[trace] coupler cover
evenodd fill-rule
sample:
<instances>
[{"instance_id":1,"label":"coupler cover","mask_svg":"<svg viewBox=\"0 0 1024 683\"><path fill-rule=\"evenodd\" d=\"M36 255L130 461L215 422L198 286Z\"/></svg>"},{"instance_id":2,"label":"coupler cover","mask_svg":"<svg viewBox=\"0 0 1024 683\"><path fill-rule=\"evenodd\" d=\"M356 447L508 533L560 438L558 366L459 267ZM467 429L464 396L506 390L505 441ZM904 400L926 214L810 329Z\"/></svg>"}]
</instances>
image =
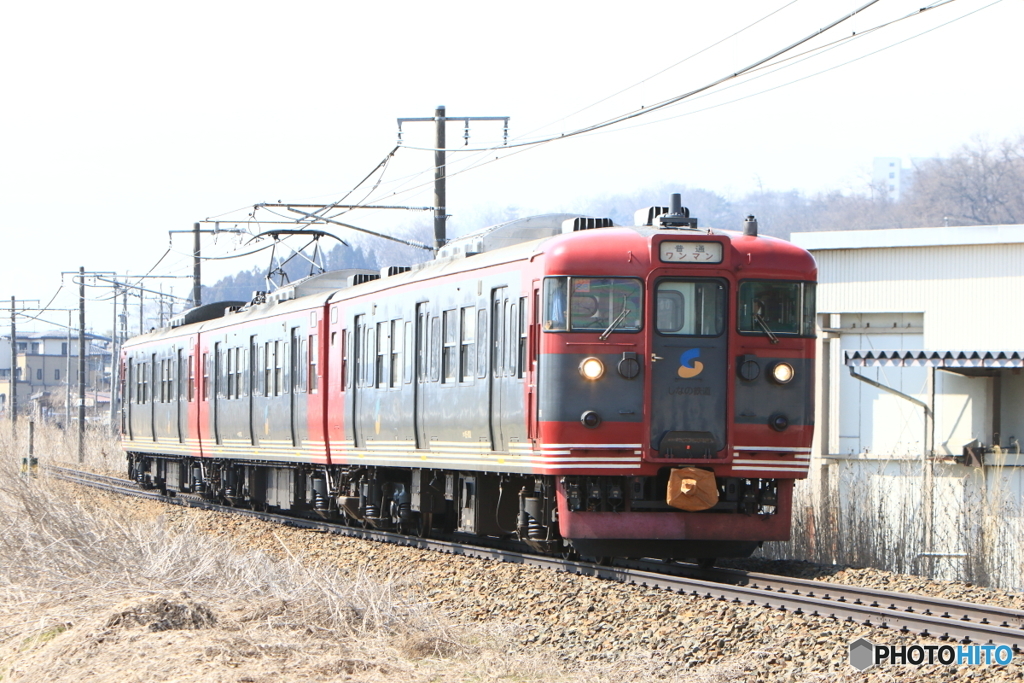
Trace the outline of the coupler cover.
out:
<instances>
[{"instance_id":1,"label":"coupler cover","mask_svg":"<svg viewBox=\"0 0 1024 683\"><path fill-rule=\"evenodd\" d=\"M691 467L673 469L670 474L667 490L666 501L670 506L686 511L699 511L708 509L715 506L719 500L719 494L714 473L709 471Z\"/></svg>"}]
</instances>

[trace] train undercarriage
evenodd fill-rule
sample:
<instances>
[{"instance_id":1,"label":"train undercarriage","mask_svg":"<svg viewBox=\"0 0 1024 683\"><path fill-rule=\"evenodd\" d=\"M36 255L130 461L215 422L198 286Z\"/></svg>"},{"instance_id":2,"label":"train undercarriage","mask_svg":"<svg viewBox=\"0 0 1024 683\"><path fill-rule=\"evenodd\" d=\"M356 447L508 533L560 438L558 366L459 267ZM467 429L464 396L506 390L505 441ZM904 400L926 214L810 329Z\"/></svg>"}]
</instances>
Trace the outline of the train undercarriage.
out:
<instances>
[{"instance_id":1,"label":"train undercarriage","mask_svg":"<svg viewBox=\"0 0 1024 683\"><path fill-rule=\"evenodd\" d=\"M656 522L659 512L680 513L666 503L664 494L669 467L654 477L534 475L356 466L241 462L224 459L192 458L129 452L128 475L143 488L158 489L166 495L189 494L222 504L342 522L353 526L419 536L460 534L518 540L540 553L602 560L611 557L695 558L708 565L720 557L747 557L760 545L760 541L736 540L632 538L563 538L560 532L559 491L564 512L631 513L653 514L649 521ZM719 481L720 502L709 512L733 514L736 520L752 517L767 519L779 511L779 480L724 478Z\"/></svg>"}]
</instances>

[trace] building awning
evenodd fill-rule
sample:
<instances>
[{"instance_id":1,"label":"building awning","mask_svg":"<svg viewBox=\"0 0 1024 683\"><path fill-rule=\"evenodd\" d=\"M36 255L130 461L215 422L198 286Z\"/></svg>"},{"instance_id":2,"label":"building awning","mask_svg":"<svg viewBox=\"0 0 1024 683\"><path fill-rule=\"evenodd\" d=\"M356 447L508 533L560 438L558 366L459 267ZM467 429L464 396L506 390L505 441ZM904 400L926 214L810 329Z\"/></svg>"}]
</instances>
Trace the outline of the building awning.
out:
<instances>
[{"instance_id":1,"label":"building awning","mask_svg":"<svg viewBox=\"0 0 1024 683\"><path fill-rule=\"evenodd\" d=\"M1024 368L1024 351L956 351L952 350L942 351L918 350L872 350L845 350L845 366L886 366L907 367L911 366L949 368Z\"/></svg>"}]
</instances>

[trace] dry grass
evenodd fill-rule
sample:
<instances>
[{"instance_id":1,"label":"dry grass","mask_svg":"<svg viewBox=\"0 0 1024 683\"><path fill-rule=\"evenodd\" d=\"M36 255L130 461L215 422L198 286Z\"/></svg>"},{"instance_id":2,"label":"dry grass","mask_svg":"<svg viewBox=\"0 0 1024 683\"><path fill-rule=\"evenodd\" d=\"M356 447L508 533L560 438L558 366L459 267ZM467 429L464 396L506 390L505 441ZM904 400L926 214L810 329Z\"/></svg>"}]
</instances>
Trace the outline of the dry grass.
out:
<instances>
[{"instance_id":1,"label":"dry grass","mask_svg":"<svg viewBox=\"0 0 1024 683\"><path fill-rule=\"evenodd\" d=\"M47 478L20 475L20 455L5 429L0 452L0 681L232 681L253 683L282 680L437 681L630 681L665 677L648 653L626 653L615 663L571 661L540 648L523 649L516 631L502 624L461 625L419 596L413 576L374 578L352 559L331 566L315 565L294 554L281 541L277 558L191 529L168 531L160 503L107 497ZM37 434L36 453L48 452L46 459L77 463L77 447L57 430ZM119 470L120 453L111 449L112 441L94 433L85 464L94 470ZM733 679L737 664L707 667L677 680L725 681Z\"/></svg>"}]
</instances>

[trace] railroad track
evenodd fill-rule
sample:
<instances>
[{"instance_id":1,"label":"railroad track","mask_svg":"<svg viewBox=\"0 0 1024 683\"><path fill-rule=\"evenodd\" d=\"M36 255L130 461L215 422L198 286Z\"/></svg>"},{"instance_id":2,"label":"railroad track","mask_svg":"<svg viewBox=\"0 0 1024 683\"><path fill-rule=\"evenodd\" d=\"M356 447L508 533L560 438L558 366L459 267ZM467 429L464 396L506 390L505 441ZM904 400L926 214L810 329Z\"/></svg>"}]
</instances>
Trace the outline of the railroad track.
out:
<instances>
[{"instance_id":1,"label":"railroad track","mask_svg":"<svg viewBox=\"0 0 1024 683\"><path fill-rule=\"evenodd\" d=\"M49 476L112 492L177 504L243 515L296 527L480 558L512 562L703 597L856 623L897 632L965 643L990 643L1010 645L1017 652L1024 650L1024 611L846 585L764 574L722 569L705 570L692 565L636 560L621 560L610 566L546 556L533 555L511 545L491 547L462 542L455 538L425 539L383 531L353 527L338 523L220 505L192 495L167 496L155 491L146 491L128 480L49 465L43 468Z\"/></svg>"}]
</instances>

